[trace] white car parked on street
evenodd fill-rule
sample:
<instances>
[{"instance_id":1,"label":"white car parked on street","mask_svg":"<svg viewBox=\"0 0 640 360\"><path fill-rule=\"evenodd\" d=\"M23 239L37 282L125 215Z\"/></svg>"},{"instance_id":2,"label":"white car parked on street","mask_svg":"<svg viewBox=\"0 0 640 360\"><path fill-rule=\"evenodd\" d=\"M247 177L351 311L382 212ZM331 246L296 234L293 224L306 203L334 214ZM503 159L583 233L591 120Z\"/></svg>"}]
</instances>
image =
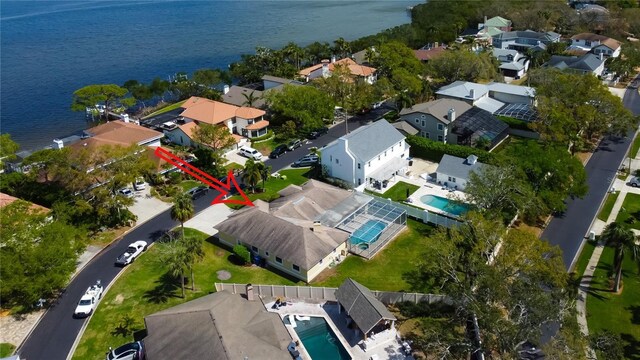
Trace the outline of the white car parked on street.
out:
<instances>
[{"instance_id":1,"label":"white car parked on street","mask_svg":"<svg viewBox=\"0 0 640 360\"><path fill-rule=\"evenodd\" d=\"M125 266L133 262L140 254L146 250L148 245L146 241L141 240L131 243L125 252L117 258L115 263L116 265Z\"/></svg>"},{"instance_id":2,"label":"white car parked on street","mask_svg":"<svg viewBox=\"0 0 640 360\"><path fill-rule=\"evenodd\" d=\"M83 295L80 300L76 308L74 313L74 317L79 318L86 317L90 316L95 309L99 300L101 299L103 292L103 287L100 281L101 280L97 280L95 285L90 286Z\"/></svg>"}]
</instances>

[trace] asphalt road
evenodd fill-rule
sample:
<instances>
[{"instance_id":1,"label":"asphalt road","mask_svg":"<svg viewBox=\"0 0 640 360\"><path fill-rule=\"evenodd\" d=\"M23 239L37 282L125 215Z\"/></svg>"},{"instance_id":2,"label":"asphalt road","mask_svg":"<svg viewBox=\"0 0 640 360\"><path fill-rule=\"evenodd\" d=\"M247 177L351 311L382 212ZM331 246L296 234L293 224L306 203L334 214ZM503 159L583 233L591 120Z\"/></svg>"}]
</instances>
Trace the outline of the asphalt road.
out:
<instances>
[{"instance_id":1,"label":"asphalt road","mask_svg":"<svg viewBox=\"0 0 640 360\"><path fill-rule=\"evenodd\" d=\"M582 247L593 220L597 216L597 212L602 201L610 187L620 165L626 154L635 133L635 129L624 138L610 137L603 139L585 167L589 189L588 194L582 199L567 199L567 210L563 215L554 217L543 232L541 237L553 245L557 245L563 250L563 258L566 268L570 270ZM640 97L636 89L627 89L623 101L624 105L636 115L640 114Z\"/></svg>"},{"instance_id":2,"label":"asphalt road","mask_svg":"<svg viewBox=\"0 0 640 360\"><path fill-rule=\"evenodd\" d=\"M21 357L30 360L65 360L81 328L88 319L74 319L73 314L78 301L87 288L99 279L106 288L123 268L114 266L115 259L122 254L129 244L137 240L145 240L150 243L158 239L168 230L178 225L170 216L169 209L136 228L119 241L106 248L92 259L88 264L70 283L56 304L48 310L18 352ZM273 171L277 171L288 166L294 161L308 153L310 147L321 147L338 138L347 132L343 121L330 129L328 133L317 139L310 141L294 151L288 152L277 159L270 159L265 162L272 167ZM350 132L384 114L389 109L384 107L372 111L368 114L350 118L347 123ZM218 193L212 190L208 194L194 201L196 214L209 206ZM110 344L114 348L123 344ZM109 350L104 348L105 353Z\"/></svg>"}]
</instances>

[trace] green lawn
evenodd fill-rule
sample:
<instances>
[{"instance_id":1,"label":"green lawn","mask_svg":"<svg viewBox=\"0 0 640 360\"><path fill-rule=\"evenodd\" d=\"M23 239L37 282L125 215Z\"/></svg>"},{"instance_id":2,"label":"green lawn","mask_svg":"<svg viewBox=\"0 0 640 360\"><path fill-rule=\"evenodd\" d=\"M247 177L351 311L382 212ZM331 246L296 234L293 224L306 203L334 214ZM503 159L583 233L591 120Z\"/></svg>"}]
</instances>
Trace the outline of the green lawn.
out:
<instances>
[{"instance_id":1,"label":"green lawn","mask_svg":"<svg viewBox=\"0 0 640 360\"><path fill-rule=\"evenodd\" d=\"M407 189L409 195L416 191L419 187L419 186L400 181L380 196L390 199L394 201L402 202L407 199Z\"/></svg>"},{"instance_id":2,"label":"green lawn","mask_svg":"<svg viewBox=\"0 0 640 360\"><path fill-rule=\"evenodd\" d=\"M623 202L622 207L615 221L626 224L631 228L640 230L640 194L627 193L625 197Z\"/></svg>"},{"instance_id":3,"label":"green lawn","mask_svg":"<svg viewBox=\"0 0 640 360\"><path fill-rule=\"evenodd\" d=\"M146 119L150 117L155 116L171 111L180 107L186 100L184 100L173 104L171 104L156 111L144 117L143 119Z\"/></svg>"},{"instance_id":4,"label":"green lawn","mask_svg":"<svg viewBox=\"0 0 640 360\"><path fill-rule=\"evenodd\" d=\"M180 183L180 186L185 192L195 187L202 185L203 184L199 182L194 180L185 180Z\"/></svg>"},{"instance_id":5,"label":"green lawn","mask_svg":"<svg viewBox=\"0 0 640 360\"><path fill-rule=\"evenodd\" d=\"M581 278L591 257L596 245L596 241L586 241L578 259L575 264L573 273L575 273L576 278Z\"/></svg>"},{"instance_id":6,"label":"green lawn","mask_svg":"<svg viewBox=\"0 0 640 360\"><path fill-rule=\"evenodd\" d=\"M310 169L288 169L279 171L279 174L286 176L286 179L271 177L265 183L266 190L262 193L262 181L256 187L256 193L252 193L249 188L245 189L245 193L251 201L259 199L269 202L279 197L278 191L282 190L290 184L301 185L308 181L307 173L308 173ZM228 204L229 207L237 209L243 206L240 205L232 204ZM237 195L230 198L233 199L241 200L241 196Z\"/></svg>"},{"instance_id":7,"label":"green lawn","mask_svg":"<svg viewBox=\"0 0 640 360\"><path fill-rule=\"evenodd\" d=\"M238 163L232 162L225 165L225 168L227 171L232 170L242 170L244 167Z\"/></svg>"},{"instance_id":8,"label":"green lawn","mask_svg":"<svg viewBox=\"0 0 640 360\"><path fill-rule=\"evenodd\" d=\"M194 266L196 291L186 290L186 299L180 298L180 286L178 281L166 275L165 267L157 260L157 247L151 247L148 252L126 268L124 273L108 291L91 320L74 354L73 359L102 359L109 346L115 347L134 340L131 332L125 334L120 324L124 315L133 317L133 330L142 330L144 326L144 316L214 292L214 282L222 282L215 277L218 270L227 270L232 274L231 278L224 282L242 283L294 285L292 281L260 267L244 267L233 264L229 259L231 254L224 249L206 241L207 235L196 230L187 228L185 235L199 237L204 241L205 258Z\"/></svg>"},{"instance_id":9,"label":"green lawn","mask_svg":"<svg viewBox=\"0 0 640 360\"><path fill-rule=\"evenodd\" d=\"M640 359L640 277L638 273L638 268L631 256L626 256L623 267L623 290L621 294L615 294L610 291L609 274L611 272L614 252L613 248L605 247L594 276L587 300L587 320L590 333L596 333L602 330L608 330L620 334L625 344L625 359Z\"/></svg>"},{"instance_id":10,"label":"green lawn","mask_svg":"<svg viewBox=\"0 0 640 360\"><path fill-rule=\"evenodd\" d=\"M640 136L637 136L634 140L630 148L629 153L629 157L633 158L637 158L636 157L640 148Z\"/></svg>"},{"instance_id":11,"label":"green lawn","mask_svg":"<svg viewBox=\"0 0 640 360\"><path fill-rule=\"evenodd\" d=\"M603 221L607 222L612 209L617 199L620 192L618 191L617 191L613 193L608 193L607 198L604 203L602 208L597 217L599 219Z\"/></svg>"},{"instance_id":12,"label":"green lawn","mask_svg":"<svg viewBox=\"0 0 640 360\"><path fill-rule=\"evenodd\" d=\"M11 356L15 350L15 346L9 343L0 343L0 358L7 357Z\"/></svg>"},{"instance_id":13,"label":"green lawn","mask_svg":"<svg viewBox=\"0 0 640 360\"><path fill-rule=\"evenodd\" d=\"M257 150L263 154L264 156L268 156L271 152L279 143L275 143L275 139L270 139L272 140L257 143L253 144L252 142L251 147Z\"/></svg>"},{"instance_id":14,"label":"green lawn","mask_svg":"<svg viewBox=\"0 0 640 360\"><path fill-rule=\"evenodd\" d=\"M434 231L434 227L412 220L407 220L408 229L403 232L382 251L369 261L354 255L349 256L334 269L327 270L331 275L318 282L312 282L313 286L337 287L348 277L352 278L371 289L389 291L410 291L408 284L403 280L402 275L407 272L414 269L430 239L429 235Z\"/></svg>"}]
</instances>

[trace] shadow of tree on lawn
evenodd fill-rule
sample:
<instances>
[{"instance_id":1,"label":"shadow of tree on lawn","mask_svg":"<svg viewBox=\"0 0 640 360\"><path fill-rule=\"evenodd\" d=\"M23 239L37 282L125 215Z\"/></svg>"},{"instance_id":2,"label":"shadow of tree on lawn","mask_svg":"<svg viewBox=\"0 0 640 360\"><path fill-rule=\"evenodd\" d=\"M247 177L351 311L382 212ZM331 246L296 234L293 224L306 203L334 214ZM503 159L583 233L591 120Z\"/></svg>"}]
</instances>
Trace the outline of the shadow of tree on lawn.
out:
<instances>
[{"instance_id":1,"label":"shadow of tree on lawn","mask_svg":"<svg viewBox=\"0 0 640 360\"><path fill-rule=\"evenodd\" d=\"M621 337L625 343L626 343L624 347L625 359L640 360L640 340L630 334L622 333Z\"/></svg>"},{"instance_id":2,"label":"shadow of tree on lawn","mask_svg":"<svg viewBox=\"0 0 640 360\"><path fill-rule=\"evenodd\" d=\"M180 289L179 278L173 277L169 273L165 273L161 278L156 281L157 286L152 289L145 292L143 298L148 302L156 304L165 303L171 298L180 297L175 292Z\"/></svg>"}]
</instances>

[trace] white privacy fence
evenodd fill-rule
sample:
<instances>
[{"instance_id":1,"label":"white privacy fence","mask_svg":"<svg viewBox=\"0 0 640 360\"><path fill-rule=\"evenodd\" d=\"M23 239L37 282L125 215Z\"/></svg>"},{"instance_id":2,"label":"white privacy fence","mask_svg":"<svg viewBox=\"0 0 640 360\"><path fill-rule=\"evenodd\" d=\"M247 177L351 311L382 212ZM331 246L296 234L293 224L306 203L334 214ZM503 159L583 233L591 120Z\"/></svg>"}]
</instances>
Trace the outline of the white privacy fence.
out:
<instances>
[{"instance_id":1,"label":"white privacy fence","mask_svg":"<svg viewBox=\"0 0 640 360\"><path fill-rule=\"evenodd\" d=\"M269 297L274 298L279 297L283 297L287 299L303 299L329 301L336 301L335 293L338 288L326 287L300 286L272 285L264 285L252 284L254 294L264 297ZM395 292L378 291L372 290L372 292L376 298L386 305L408 301L416 303L425 302L430 304L443 301L448 302L447 296L443 295L415 293ZM246 290L247 284L223 283L215 283L216 292L225 290L235 294L239 294L246 295Z\"/></svg>"},{"instance_id":2,"label":"white privacy fence","mask_svg":"<svg viewBox=\"0 0 640 360\"><path fill-rule=\"evenodd\" d=\"M368 193L366 194L384 202L391 203L405 211L408 216L424 223L429 223L448 228L451 228L460 225L461 221L453 217L430 211L425 209L419 208L398 202L375 195L375 194Z\"/></svg>"}]
</instances>

